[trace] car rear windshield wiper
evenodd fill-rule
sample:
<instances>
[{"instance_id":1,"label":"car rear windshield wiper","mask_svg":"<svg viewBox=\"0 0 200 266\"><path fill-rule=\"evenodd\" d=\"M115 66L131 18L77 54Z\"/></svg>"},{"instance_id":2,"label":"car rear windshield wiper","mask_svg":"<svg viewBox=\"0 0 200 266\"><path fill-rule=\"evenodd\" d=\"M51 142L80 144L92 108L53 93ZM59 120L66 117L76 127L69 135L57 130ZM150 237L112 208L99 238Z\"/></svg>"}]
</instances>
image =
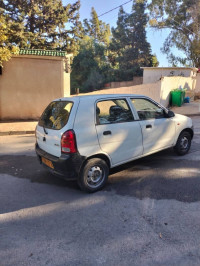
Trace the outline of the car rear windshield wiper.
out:
<instances>
[{"instance_id":1,"label":"car rear windshield wiper","mask_svg":"<svg viewBox=\"0 0 200 266\"><path fill-rule=\"evenodd\" d=\"M44 132L47 136L48 133L44 126L43 127Z\"/></svg>"}]
</instances>

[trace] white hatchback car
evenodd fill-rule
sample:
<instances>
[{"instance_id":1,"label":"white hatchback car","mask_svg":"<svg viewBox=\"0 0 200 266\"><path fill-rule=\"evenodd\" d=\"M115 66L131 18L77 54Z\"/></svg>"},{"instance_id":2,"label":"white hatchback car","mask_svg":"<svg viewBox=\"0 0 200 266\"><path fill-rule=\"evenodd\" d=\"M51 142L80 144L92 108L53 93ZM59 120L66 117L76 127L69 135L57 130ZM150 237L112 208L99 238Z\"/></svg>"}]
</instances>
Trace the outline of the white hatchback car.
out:
<instances>
[{"instance_id":1,"label":"white hatchback car","mask_svg":"<svg viewBox=\"0 0 200 266\"><path fill-rule=\"evenodd\" d=\"M190 148L193 135L193 131L192 120L186 116L175 114L149 98L141 95L88 95L84 96L77 96L55 100L48 105L41 117L36 128L36 152L41 163L51 171L67 180L76 179L81 189L89 192L93 192L101 189L105 184L108 178L109 173L109 169L128 162L154 153L168 148L173 147L178 155L183 155L187 153Z\"/></svg>"}]
</instances>

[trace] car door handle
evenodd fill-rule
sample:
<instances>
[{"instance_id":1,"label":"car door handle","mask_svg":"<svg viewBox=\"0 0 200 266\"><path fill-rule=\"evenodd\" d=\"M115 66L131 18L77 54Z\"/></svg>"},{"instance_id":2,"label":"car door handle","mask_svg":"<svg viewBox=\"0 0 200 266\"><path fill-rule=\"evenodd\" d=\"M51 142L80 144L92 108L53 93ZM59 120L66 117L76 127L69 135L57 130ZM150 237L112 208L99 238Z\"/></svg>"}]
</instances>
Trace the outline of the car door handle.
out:
<instances>
[{"instance_id":1,"label":"car door handle","mask_svg":"<svg viewBox=\"0 0 200 266\"><path fill-rule=\"evenodd\" d=\"M105 131L104 130L103 135L111 135L111 131Z\"/></svg>"},{"instance_id":2,"label":"car door handle","mask_svg":"<svg viewBox=\"0 0 200 266\"><path fill-rule=\"evenodd\" d=\"M152 128L152 126L153 125L150 124L146 125L146 128Z\"/></svg>"}]
</instances>

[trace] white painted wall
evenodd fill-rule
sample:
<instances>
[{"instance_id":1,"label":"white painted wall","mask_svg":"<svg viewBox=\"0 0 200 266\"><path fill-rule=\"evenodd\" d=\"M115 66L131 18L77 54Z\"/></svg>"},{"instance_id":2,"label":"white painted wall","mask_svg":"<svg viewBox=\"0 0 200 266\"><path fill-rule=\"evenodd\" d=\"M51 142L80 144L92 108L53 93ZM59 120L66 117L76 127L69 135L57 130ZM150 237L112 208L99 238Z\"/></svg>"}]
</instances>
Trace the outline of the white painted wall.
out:
<instances>
[{"instance_id":1,"label":"white painted wall","mask_svg":"<svg viewBox=\"0 0 200 266\"><path fill-rule=\"evenodd\" d=\"M198 73L197 76L196 84L195 89L195 91L199 93L200 91L200 73Z\"/></svg>"},{"instance_id":2,"label":"white painted wall","mask_svg":"<svg viewBox=\"0 0 200 266\"><path fill-rule=\"evenodd\" d=\"M151 98L166 107L169 105L170 93L173 89L179 88L180 86L184 89L186 89L189 91L194 91L196 80L195 78L187 77L182 77L178 76L180 77L164 77L159 81L155 83L136 85L138 86L125 87L110 89L101 90L89 93L90 94L138 94L147 96Z\"/></svg>"},{"instance_id":3,"label":"white painted wall","mask_svg":"<svg viewBox=\"0 0 200 266\"><path fill-rule=\"evenodd\" d=\"M196 82L196 80L195 78L185 77L163 77L161 83L161 87L160 102L163 106L167 107L169 105L170 93L174 89L182 87L184 89L188 89L186 90L190 91L194 90Z\"/></svg>"},{"instance_id":4,"label":"white painted wall","mask_svg":"<svg viewBox=\"0 0 200 266\"><path fill-rule=\"evenodd\" d=\"M160 102L161 86L161 81L158 81L160 82L149 84L144 84L133 86L116 88L112 89L99 90L94 92L88 93L89 94L138 94L147 96L153 99L158 102Z\"/></svg>"},{"instance_id":5,"label":"white painted wall","mask_svg":"<svg viewBox=\"0 0 200 266\"><path fill-rule=\"evenodd\" d=\"M175 76L184 77L191 77L196 76L196 73L197 69L193 68L144 68L143 73L143 84L147 84L152 83L159 81L162 77L172 77L170 76L177 77ZM173 76L172 74L173 71Z\"/></svg>"}]
</instances>

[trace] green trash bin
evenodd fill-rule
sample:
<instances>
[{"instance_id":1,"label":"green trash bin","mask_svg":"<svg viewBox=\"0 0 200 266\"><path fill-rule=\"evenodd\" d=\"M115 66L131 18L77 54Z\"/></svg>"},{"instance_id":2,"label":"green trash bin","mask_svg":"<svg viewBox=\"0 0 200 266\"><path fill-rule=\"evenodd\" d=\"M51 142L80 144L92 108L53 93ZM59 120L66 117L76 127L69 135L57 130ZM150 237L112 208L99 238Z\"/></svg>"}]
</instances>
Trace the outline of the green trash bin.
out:
<instances>
[{"instance_id":1,"label":"green trash bin","mask_svg":"<svg viewBox=\"0 0 200 266\"><path fill-rule=\"evenodd\" d=\"M176 106L181 107L184 101L185 96L185 92L184 90L176 89L178 90L171 91L171 98L172 106Z\"/></svg>"}]
</instances>

